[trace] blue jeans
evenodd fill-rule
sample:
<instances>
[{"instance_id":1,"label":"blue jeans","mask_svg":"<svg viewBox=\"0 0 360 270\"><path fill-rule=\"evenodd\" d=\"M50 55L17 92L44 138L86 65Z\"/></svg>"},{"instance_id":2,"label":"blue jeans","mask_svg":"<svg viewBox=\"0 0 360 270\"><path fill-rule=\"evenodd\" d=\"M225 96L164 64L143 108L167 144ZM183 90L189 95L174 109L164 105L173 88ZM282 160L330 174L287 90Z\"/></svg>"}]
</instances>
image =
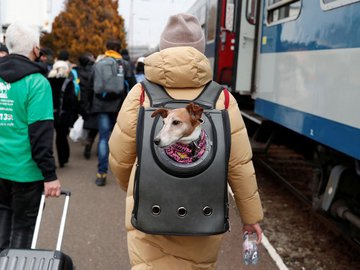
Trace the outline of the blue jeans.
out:
<instances>
[{"instance_id":1,"label":"blue jeans","mask_svg":"<svg viewBox=\"0 0 360 270\"><path fill-rule=\"evenodd\" d=\"M108 169L108 163L109 149L108 142L113 128L116 122L117 113L99 113L98 116L98 128L99 132L98 153L98 173L107 173Z\"/></svg>"}]
</instances>

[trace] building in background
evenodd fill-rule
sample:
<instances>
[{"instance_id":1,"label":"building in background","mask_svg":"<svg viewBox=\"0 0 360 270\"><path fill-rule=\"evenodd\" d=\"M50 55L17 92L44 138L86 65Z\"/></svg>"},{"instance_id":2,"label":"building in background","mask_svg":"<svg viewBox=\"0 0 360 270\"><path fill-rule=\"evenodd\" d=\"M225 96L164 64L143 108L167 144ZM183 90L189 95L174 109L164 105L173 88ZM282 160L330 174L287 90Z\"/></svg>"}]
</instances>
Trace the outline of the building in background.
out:
<instances>
[{"instance_id":1,"label":"building in background","mask_svg":"<svg viewBox=\"0 0 360 270\"><path fill-rule=\"evenodd\" d=\"M53 20L58 14L61 10L63 2L64 1L58 0L0 0L0 41L3 42L4 40L4 34L9 24L19 20L23 21L38 28L40 32L50 32Z\"/></svg>"}]
</instances>

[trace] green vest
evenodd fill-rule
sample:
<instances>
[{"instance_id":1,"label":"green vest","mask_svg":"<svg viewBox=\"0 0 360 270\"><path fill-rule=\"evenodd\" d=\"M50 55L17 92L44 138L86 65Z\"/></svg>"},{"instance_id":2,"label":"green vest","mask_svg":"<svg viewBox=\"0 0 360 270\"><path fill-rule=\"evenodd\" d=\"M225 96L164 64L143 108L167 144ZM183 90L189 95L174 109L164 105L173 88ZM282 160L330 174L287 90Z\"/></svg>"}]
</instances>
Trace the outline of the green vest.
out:
<instances>
[{"instance_id":1,"label":"green vest","mask_svg":"<svg viewBox=\"0 0 360 270\"><path fill-rule=\"evenodd\" d=\"M18 182L31 182L45 179L32 157L28 126L38 121L49 120L53 120L53 110L52 93L50 85L47 79L39 73L35 73L27 76L18 81L11 83L6 82L0 77L0 173L0 178L6 179Z\"/></svg>"}]
</instances>

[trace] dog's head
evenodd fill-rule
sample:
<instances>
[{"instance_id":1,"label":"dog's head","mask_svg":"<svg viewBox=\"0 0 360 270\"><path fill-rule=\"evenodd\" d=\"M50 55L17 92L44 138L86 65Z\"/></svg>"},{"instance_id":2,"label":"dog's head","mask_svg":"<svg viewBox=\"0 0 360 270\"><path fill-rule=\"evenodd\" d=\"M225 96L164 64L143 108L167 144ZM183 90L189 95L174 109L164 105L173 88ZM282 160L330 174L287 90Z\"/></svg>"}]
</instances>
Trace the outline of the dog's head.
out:
<instances>
[{"instance_id":1,"label":"dog's head","mask_svg":"<svg viewBox=\"0 0 360 270\"><path fill-rule=\"evenodd\" d=\"M181 108L169 110L169 109L162 108L155 110L150 117L154 117L160 115L163 119L164 124L162 128L155 138L154 143L160 147L165 148L175 143L179 142L187 144L198 138L201 132L201 128L200 125L202 122L201 116L203 112L203 108L200 106L191 102L185 108Z\"/></svg>"}]
</instances>

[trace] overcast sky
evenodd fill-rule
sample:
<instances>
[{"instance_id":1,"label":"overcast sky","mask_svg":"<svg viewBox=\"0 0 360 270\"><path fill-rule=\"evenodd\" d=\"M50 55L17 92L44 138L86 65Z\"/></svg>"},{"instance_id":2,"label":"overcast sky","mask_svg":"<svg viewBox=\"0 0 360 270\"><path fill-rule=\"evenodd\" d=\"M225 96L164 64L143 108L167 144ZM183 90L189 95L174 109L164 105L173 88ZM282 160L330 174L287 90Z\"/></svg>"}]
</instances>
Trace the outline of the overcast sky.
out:
<instances>
[{"instance_id":1,"label":"overcast sky","mask_svg":"<svg viewBox=\"0 0 360 270\"><path fill-rule=\"evenodd\" d=\"M125 27L127 34L127 41L130 46L135 45L141 45L153 47L157 45L161 33L170 15L187 11L196 0L119 0L119 13L125 20ZM20 20L42 27L47 27L50 31L52 21L61 11L64 6L63 4L64 0L0 0L0 22L5 24Z\"/></svg>"},{"instance_id":2,"label":"overcast sky","mask_svg":"<svg viewBox=\"0 0 360 270\"><path fill-rule=\"evenodd\" d=\"M169 16L181 12L186 12L189 8L196 0L119 0L119 13L125 18L125 27L127 32L128 44L130 45L149 45L153 47L157 45L159 40L160 35L166 23Z\"/></svg>"}]
</instances>

